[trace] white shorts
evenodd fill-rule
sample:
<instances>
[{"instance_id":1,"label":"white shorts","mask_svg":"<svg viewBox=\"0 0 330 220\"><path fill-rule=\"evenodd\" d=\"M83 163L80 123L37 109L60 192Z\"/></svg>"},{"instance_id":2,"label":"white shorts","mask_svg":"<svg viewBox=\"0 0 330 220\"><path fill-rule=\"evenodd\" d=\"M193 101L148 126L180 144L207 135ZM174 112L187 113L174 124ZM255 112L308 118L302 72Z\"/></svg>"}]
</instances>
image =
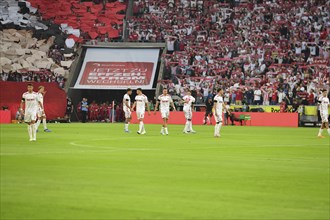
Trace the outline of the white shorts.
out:
<instances>
[{"instance_id":1,"label":"white shorts","mask_svg":"<svg viewBox=\"0 0 330 220\"><path fill-rule=\"evenodd\" d=\"M45 113L43 110L42 112L40 108L37 112L37 114L38 118L42 117L46 117Z\"/></svg>"},{"instance_id":2,"label":"white shorts","mask_svg":"<svg viewBox=\"0 0 330 220\"><path fill-rule=\"evenodd\" d=\"M323 123L324 123L328 122L328 118L329 116L328 112L322 112L321 110L320 114L322 122Z\"/></svg>"},{"instance_id":3,"label":"white shorts","mask_svg":"<svg viewBox=\"0 0 330 220\"><path fill-rule=\"evenodd\" d=\"M215 118L216 122L220 122L221 124L222 120L222 114L218 113L217 112L217 117L215 113L214 116L215 114Z\"/></svg>"},{"instance_id":4,"label":"white shorts","mask_svg":"<svg viewBox=\"0 0 330 220\"><path fill-rule=\"evenodd\" d=\"M124 108L125 118L131 118L131 110L127 108L125 110Z\"/></svg>"},{"instance_id":5,"label":"white shorts","mask_svg":"<svg viewBox=\"0 0 330 220\"><path fill-rule=\"evenodd\" d=\"M36 121L37 117L37 110L29 110L25 112L24 117L24 121L27 122Z\"/></svg>"},{"instance_id":6,"label":"white shorts","mask_svg":"<svg viewBox=\"0 0 330 220\"><path fill-rule=\"evenodd\" d=\"M184 114L186 119L192 119L192 113L191 109L185 110L184 108Z\"/></svg>"},{"instance_id":7,"label":"white shorts","mask_svg":"<svg viewBox=\"0 0 330 220\"><path fill-rule=\"evenodd\" d=\"M136 114L138 119L144 119L145 111L137 111Z\"/></svg>"},{"instance_id":8,"label":"white shorts","mask_svg":"<svg viewBox=\"0 0 330 220\"><path fill-rule=\"evenodd\" d=\"M161 111L161 117L163 118L167 118L168 120L169 116L169 111Z\"/></svg>"}]
</instances>

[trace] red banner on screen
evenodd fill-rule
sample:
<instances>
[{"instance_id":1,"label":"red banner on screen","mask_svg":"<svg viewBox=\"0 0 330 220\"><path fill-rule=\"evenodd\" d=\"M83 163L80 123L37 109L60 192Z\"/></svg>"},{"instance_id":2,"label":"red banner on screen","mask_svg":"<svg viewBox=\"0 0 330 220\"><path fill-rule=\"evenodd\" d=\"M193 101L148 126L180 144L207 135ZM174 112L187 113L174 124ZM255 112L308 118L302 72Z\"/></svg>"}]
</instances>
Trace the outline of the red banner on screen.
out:
<instances>
[{"instance_id":1,"label":"red banner on screen","mask_svg":"<svg viewBox=\"0 0 330 220\"><path fill-rule=\"evenodd\" d=\"M147 86L151 84L154 63L150 62L92 62L87 62L82 76L79 82L79 86L111 86L109 87L117 86L121 86L142 87Z\"/></svg>"}]
</instances>

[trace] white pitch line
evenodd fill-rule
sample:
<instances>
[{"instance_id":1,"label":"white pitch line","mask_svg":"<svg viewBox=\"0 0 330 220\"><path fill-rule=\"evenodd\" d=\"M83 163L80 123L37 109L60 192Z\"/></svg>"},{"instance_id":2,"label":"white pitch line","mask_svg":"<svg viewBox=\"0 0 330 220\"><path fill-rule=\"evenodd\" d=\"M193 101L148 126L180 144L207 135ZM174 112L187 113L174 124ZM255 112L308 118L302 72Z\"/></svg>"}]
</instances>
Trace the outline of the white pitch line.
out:
<instances>
[{"instance_id":1,"label":"white pitch line","mask_svg":"<svg viewBox=\"0 0 330 220\"><path fill-rule=\"evenodd\" d=\"M254 146L251 146L251 144L221 144L221 142L215 144L218 146L210 147L205 147L187 148L173 148L173 150L194 150L213 149L219 149L236 147L251 148L255 148L272 147L305 147L314 146L318 147L323 146L330 146L327 144L321 144L303 145L260 145L256 143Z\"/></svg>"},{"instance_id":2,"label":"white pitch line","mask_svg":"<svg viewBox=\"0 0 330 220\"><path fill-rule=\"evenodd\" d=\"M301 147L316 146L329 146L329 144L316 144L300 145L287 145L284 144L280 145L261 145L264 147Z\"/></svg>"},{"instance_id":3,"label":"white pitch line","mask_svg":"<svg viewBox=\"0 0 330 220\"><path fill-rule=\"evenodd\" d=\"M109 147L95 146L91 145L79 144L75 142L71 142L68 144L79 147L94 148L109 149L117 149L113 147Z\"/></svg>"},{"instance_id":4,"label":"white pitch line","mask_svg":"<svg viewBox=\"0 0 330 220\"><path fill-rule=\"evenodd\" d=\"M92 148L96 149L95 148L107 149L105 150L89 150L71 151L51 152L35 152L15 153L0 153L0 156L25 156L42 155L61 154L67 154L86 153L105 153L109 152L128 151L146 151L159 150L159 149L139 148L122 148L108 147L104 147L89 145L78 144L74 142L70 142L70 146L71 145L79 147Z\"/></svg>"},{"instance_id":5,"label":"white pitch line","mask_svg":"<svg viewBox=\"0 0 330 220\"><path fill-rule=\"evenodd\" d=\"M0 156L24 156L43 155L60 154L69 154L86 153L100 153L116 151L116 150L103 150L93 151L89 150L87 151L72 151L54 152L38 152L16 153L0 153Z\"/></svg>"},{"instance_id":6,"label":"white pitch line","mask_svg":"<svg viewBox=\"0 0 330 220\"><path fill-rule=\"evenodd\" d=\"M70 142L70 146L71 145L79 147L94 148L108 149L112 149L114 151L148 151L157 150L159 149L151 148L125 148L111 147L107 147L97 146L81 144L74 142ZM94 139L91 141L104 140L114 140L112 139Z\"/></svg>"}]
</instances>

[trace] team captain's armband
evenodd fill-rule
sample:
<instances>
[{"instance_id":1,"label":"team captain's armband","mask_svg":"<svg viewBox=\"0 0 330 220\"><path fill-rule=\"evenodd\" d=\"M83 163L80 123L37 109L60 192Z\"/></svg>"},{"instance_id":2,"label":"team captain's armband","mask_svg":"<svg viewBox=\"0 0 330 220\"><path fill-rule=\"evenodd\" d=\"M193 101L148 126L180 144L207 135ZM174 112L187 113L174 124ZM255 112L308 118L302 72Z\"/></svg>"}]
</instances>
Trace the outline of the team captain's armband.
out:
<instances>
[{"instance_id":1,"label":"team captain's armband","mask_svg":"<svg viewBox=\"0 0 330 220\"><path fill-rule=\"evenodd\" d=\"M25 98L22 98L21 102L25 102Z\"/></svg>"},{"instance_id":2,"label":"team captain's armband","mask_svg":"<svg viewBox=\"0 0 330 220\"><path fill-rule=\"evenodd\" d=\"M217 100L214 100L214 102L217 102Z\"/></svg>"},{"instance_id":3,"label":"team captain's armband","mask_svg":"<svg viewBox=\"0 0 330 220\"><path fill-rule=\"evenodd\" d=\"M129 99L126 99L126 101L129 101Z\"/></svg>"}]
</instances>

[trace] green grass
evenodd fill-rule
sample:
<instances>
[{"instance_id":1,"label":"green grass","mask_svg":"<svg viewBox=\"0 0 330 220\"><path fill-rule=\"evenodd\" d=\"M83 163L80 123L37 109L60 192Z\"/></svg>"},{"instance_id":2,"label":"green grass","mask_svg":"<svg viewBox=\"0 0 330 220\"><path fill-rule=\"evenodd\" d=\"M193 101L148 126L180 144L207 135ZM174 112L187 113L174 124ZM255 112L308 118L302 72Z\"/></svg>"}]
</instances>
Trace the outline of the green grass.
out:
<instances>
[{"instance_id":1,"label":"green grass","mask_svg":"<svg viewBox=\"0 0 330 220\"><path fill-rule=\"evenodd\" d=\"M1 125L1 210L1 219L329 219L329 139L316 139L317 128L306 128L234 127L222 127L222 138L213 138L213 126L194 126L198 134L182 135L183 126L169 125L170 136L160 136L160 125L146 125L147 135L139 137L135 132L138 125L131 125L130 130L135 131L129 134L123 133L123 124L90 124L49 124L52 133L39 132L37 142L29 142L26 125Z\"/></svg>"}]
</instances>

